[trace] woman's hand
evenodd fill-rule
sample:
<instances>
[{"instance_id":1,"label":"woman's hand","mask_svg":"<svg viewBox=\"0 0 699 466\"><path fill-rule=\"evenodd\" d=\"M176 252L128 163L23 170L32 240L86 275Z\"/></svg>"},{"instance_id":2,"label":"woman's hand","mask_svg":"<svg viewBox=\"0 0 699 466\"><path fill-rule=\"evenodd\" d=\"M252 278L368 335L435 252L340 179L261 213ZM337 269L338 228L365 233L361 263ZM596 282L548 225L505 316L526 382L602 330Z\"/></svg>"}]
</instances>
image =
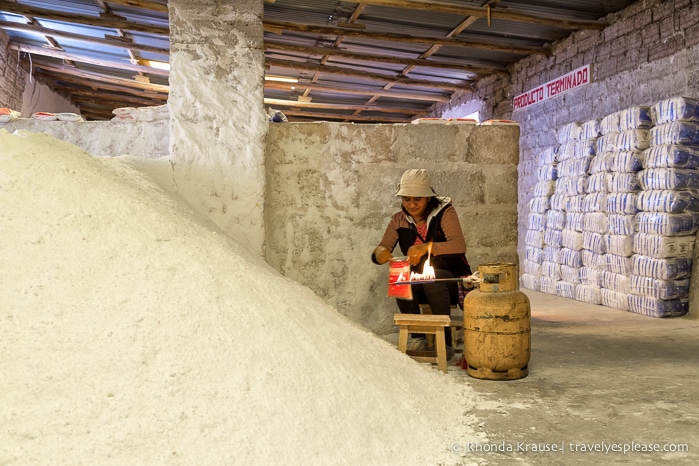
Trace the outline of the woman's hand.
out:
<instances>
[{"instance_id":1,"label":"woman's hand","mask_svg":"<svg viewBox=\"0 0 699 466\"><path fill-rule=\"evenodd\" d=\"M422 243L424 244L412 245L408 250L407 258L410 264L414 266L418 264L423 256L429 253L431 249L431 243Z\"/></svg>"},{"instance_id":2,"label":"woman's hand","mask_svg":"<svg viewBox=\"0 0 699 466\"><path fill-rule=\"evenodd\" d=\"M391 260L393 256L392 255L391 251L387 249L380 246L376 248L374 252L374 256L378 264L383 264Z\"/></svg>"}]
</instances>

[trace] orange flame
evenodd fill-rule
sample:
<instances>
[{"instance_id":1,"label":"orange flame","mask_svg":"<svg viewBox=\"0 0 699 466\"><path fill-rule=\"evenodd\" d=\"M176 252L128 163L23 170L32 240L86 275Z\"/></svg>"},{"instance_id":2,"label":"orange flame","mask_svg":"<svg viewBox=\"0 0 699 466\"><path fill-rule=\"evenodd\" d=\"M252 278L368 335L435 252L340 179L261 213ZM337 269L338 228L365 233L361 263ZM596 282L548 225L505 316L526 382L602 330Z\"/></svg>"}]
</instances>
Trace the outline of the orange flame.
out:
<instances>
[{"instance_id":1,"label":"orange flame","mask_svg":"<svg viewBox=\"0 0 699 466\"><path fill-rule=\"evenodd\" d=\"M410 272L410 281L430 281L435 279L435 273L434 268L430 265L431 251L431 242L428 249L428 257L423 267L423 273Z\"/></svg>"}]
</instances>

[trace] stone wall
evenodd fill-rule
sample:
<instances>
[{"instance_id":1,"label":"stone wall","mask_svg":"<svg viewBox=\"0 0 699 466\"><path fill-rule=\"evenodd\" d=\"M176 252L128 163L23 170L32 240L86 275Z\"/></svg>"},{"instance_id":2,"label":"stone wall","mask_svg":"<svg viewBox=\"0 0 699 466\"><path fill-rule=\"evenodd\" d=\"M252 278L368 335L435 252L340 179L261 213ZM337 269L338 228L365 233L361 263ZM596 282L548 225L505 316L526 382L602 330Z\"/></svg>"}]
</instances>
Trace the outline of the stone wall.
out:
<instances>
[{"instance_id":1,"label":"stone wall","mask_svg":"<svg viewBox=\"0 0 699 466\"><path fill-rule=\"evenodd\" d=\"M0 107L6 107L17 111L21 111L23 100L23 95L27 74L21 67L17 65L17 53L10 53L8 48L9 38L7 34L4 30L0 29Z\"/></svg>"},{"instance_id":2,"label":"stone wall","mask_svg":"<svg viewBox=\"0 0 699 466\"><path fill-rule=\"evenodd\" d=\"M117 156L126 155L153 159L169 155L169 121L163 120L152 122L120 121L78 122L56 121L46 121L22 118L9 123L0 123L0 129L5 129L11 133L17 130L26 130L34 132L43 132L75 145L94 156Z\"/></svg>"},{"instance_id":3,"label":"stone wall","mask_svg":"<svg viewBox=\"0 0 699 466\"><path fill-rule=\"evenodd\" d=\"M271 125L267 141L267 186L265 206L266 260L285 275L306 285L351 318L379 333L393 331L392 315L396 310L395 302L386 298L388 267L371 264L370 255L382 236L391 215L400 209L400 200L394 195L401 175L407 168L426 168L432 176L433 186L439 195L451 197L459 215L468 247L467 256L474 271L479 263L495 261L516 262L517 220L517 173L519 128L515 126L427 125L359 125L336 123L287 123Z\"/></svg>"}]
</instances>

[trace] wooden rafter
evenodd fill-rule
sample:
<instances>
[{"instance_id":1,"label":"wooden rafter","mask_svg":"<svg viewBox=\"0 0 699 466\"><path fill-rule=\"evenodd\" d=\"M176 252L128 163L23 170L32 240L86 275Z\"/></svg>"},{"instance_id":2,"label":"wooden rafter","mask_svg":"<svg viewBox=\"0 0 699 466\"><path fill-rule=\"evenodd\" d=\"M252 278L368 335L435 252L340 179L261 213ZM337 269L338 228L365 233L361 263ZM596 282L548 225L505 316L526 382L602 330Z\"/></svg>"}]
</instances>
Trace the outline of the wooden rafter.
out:
<instances>
[{"instance_id":1,"label":"wooden rafter","mask_svg":"<svg viewBox=\"0 0 699 466\"><path fill-rule=\"evenodd\" d=\"M288 117L292 117L289 121L294 121L294 117L311 119L316 120L321 119L331 121L335 120L344 121L349 121L371 123L410 123L413 118L378 117L374 116L362 116L364 115L354 116L351 114L344 115L336 113L298 110L285 110L283 113Z\"/></svg>"},{"instance_id":2,"label":"wooden rafter","mask_svg":"<svg viewBox=\"0 0 699 466\"><path fill-rule=\"evenodd\" d=\"M66 86L57 86L57 92L69 92L72 97L72 102L79 107L82 113L87 109L91 109L91 114L96 115L105 120L113 118L113 109L123 107L145 107L166 104L166 100L159 101L153 98L141 97L111 93L106 97L101 93L85 90L76 89Z\"/></svg>"},{"instance_id":3,"label":"wooden rafter","mask_svg":"<svg viewBox=\"0 0 699 466\"><path fill-rule=\"evenodd\" d=\"M355 111L359 110L366 111L373 111L383 113L394 113L410 115L426 115L428 111L419 109L409 108L399 108L383 107L367 105L356 105L338 104L334 103L330 104L326 103L306 102L293 101L278 99L264 98L265 104L288 107L297 108L328 109L335 110L350 110Z\"/></svg>"},{"instance_id":4,"label":"wooden rafter","mask_svg":"<svg viewBox=\"0 0 699 466\"><path fill-rule=\"evenodd\" d=\"M363 4L406 9L447 13L467 17L485 18L489 17L493 20L503 20L526 23L543 25L571 30L602 30L608 25L603 21L575 20L537 14L518 13L502 9L454 5L436 2L427 2L412 0L360 0Z\"/></svg>"},{"instance_id":5,"label":"wooden rafter","mask_svg":"<svg viewBox=\"0 0 699 466\"><path fill-rule=\"evenodd\" d=\"M134 92L140 91L147 91L156 94L162 93L168 95L170 86L150 83L145 83L129 79L117 77L105 74L77 69L77 68L42 63L35 63L35 68L39 70L43 69L61 75L66 75L75 77L79 77L89 82L102 83L97 86L102 87L108 85L118 86L125 91L128 89Z\"/></svg>"},{"instance_id":6,"label":"wooden rafter","mask_svg":"<svg viewBox=\"0 0 699 466\"><path fill-rule=\"evenodd\" d=\"M7 0L0 0L0 11L4 11L16 14L71 23L81 24L91 26L146 32L165 36L169 36L169 27L161 27L143 24L125 20L114 16L94 16L80 15L65 13L55 10L31 7L12 3Z\"/></svg>"},{"instance_id":7,"label":"wooden rafter","mask_svg":"<svg viewBox=\"0 0 699 466\"><path fill-rule=\"evenodd\" d=\"M468 16L447 34L446 37L453 37L460 33L479 19L475 16ZM420 59L425 59L436 53L442 46L441 44L433 44L424 53L420 55ZM415 67L412 65L407 65L402 71L402 76L407 76ZM498 3L501 0L490 0L485 3L485 6L490 7ZM376 101L380 96L377 94L367 101L366 104L370 104ZM388 91L394 85L389 83L384 86L384 90Z\"/></svg>"},{"instance_id":8,"label":"wooden rafter","mask_svg":"<svg viewBox=\"0 0 699 466\"><path fill-rule=\"evenodd\" d=\"M288 31L350 37L382 41L410 43L417 44L437 44L458 47L465 47L490 50L525 55L549 55L550 49L546 46L521 46L505 45L454 38L442 37L426 37L401 34L379 33L332 27L277 21L267 20L263 23L265 31L278 34Z\"/></svg>"},{"instance_id":9,"label":"wooden rafter","mask_svg":"<svg viewBox=\"0 0 699 466\"><path fill-rule=\"evenodd\" d=\"M373 73L347 68L325 66L308 63L274 59L267 59L266 62L271 66L312 72L319 71L325 74L332 74L356 77L378 82L399 84L406 87L418 87L438 89L442 89L450 91L462 91L471 89L470 83L466 84L454 84L442 81L433 81L412 79L398 76L392 76L384 74Z\"/></svg>"},{"instance_id":10,"label":"wooden rafter","mask_svg":"<svg viewBox=\"0 0 699 466\"><path fill-rule=\"evenodd\" d=\"M48 45L47 48L51 48L55 50L62 50L53 36L44 32L43 36ZM37 21L35 17L26 14L22 15L25 19L27 21L27 25L31 26L37 24ZM67 64L72 64L70 61L66 60ZM10 0L16 4L16 0Z\"/></svg>"},{"instance_id":11,"label":"wooden rafter","mask_svg":"<svg viewBox=\"0 0 699 466\"><path fill-rule=\"evenodd\" d=\"M110 7L105 0L93 0L101 7L102 11L101 16L113 16L113 13ZM131 63L134 65L142 65L141 61L130 47L127 47L126 50L130 58ZM118 35L119 39L129 43L133 42L129 36L125 33L123 29L117 27L116 31ZM149 78L146 76L144 71L140 70L139 69L137 78L141 80L147 81Z\"/></svg>"},{"instance_id":12,"label":"wooden rafter","mask_svg":"<svg viewBox=\"0 0 699 466\"><path fill-rule=\"evenodd\" d=\"M10 44L10 49L35 55L45 56L100 66L107 68L118 69L139 72L146 72L150 74L168 77L170 71L157 69L146 66L95 59L89 57L81 56L60 51L18 44Z\"/></svg>"},{"instance_id":13,"label":"wooden rafter","mask_svg":"<svg viewBox=\"0 0 699 466\"><path fill-rule=\"evenodd\" d=\"M457 70L477 74L489 74L496 70L503 70L495 66L490 68L470 66L465 64L453 63L435 60L415 59L400 57L371 54L365 54L349 52L334 48L290 45L275 41L266 40L264 46L266 51L275 50L292 51L316 55L322 55L321 64L325 64L327 62L326 58L335 57L341 57L356 60L407 65L414 67L420 67Z\"/></svg>"},{"instance_id":14,"label":"wooden rafter","mask_svg":"<svg viewBox=\"0 0 699 466\"><path fill-rule=\"evenodd\" d=\"M48 77L53 77L56 81L56 89L61 88L78 94L82 92L87 93L96 97L100 95L99 99L104 99L104 90L109 91L109 96L116 96L120 99L123 98L127 99L132 97L140 100L149 101L155 101L161 103L165 103L169 94L156 93L103 83L94 83L90 82L66 75L59 76L52 74L40 70L38 74L43 74Z\"/></svg>"},{"instance_id":15,"label":"wooden rafter","mask_svg":"<svg viewBox=\"0 0 699 466\"><path fill-rule=\"evenodd\" d=\"M355 3L363 5L371 5L436 12L448 13L465 17L486 18L490 15L491 20L502 20L543 25L571 30L603 30L607 25L606 21L575 20L538 14L537 15L509 11L504 9L453 5L436 2L428 2L412 0L364 0ZM67 21L82 24L97 25L96 19L100 19L99 26L121 28L164 34L168 34L166 28L138 24L112 18L98 18L80 15L74 15L16 4L12 4L9 0L0 0L0 9L12 13ZM142 8L146 10L161 12L167 12L167 7L156 3L139 0L109 0L110 3Z\"/></svg>"},{"instance_id":16,"label":"wooden rafter","mask_svg":"<svg viewBox=\"0 0 699 466\"><path fill-rule=\"evenodd\" d=\"M365 5L360 2L354 10L347 22L347 24L352 25L360 15ZM343 36L338 36L333 43L332 48L338 48L342 42L344 38ZM319 63L325 66L330 58L330 54L324 54ZM319 80L320 73L316 71L313 76L311 81L315 83ZM310 89L306 89L304 96L308 96L310 92Z\"/></svg>"},{"instance_id":17,"label":"wooden rafter","mask_svg":"<svg viewBox=\"0 0 699 466\"><path fill-rule=\"evenodd\" d=\"M466 29L474 23L478 19L474 16L469 16L461 22L446 35L446 37L453 37L457 35ZM439 44L434 44L426 51L420 55L419 59L426 59L434 54L443 46ZM414 67L412 65L407 67L403 70L403 74L407 76L408 73L413 70ZM491 0L485 3L488 6L492 6L498 3L501 0Z\"/></svg>"},{"instance_id":18,"label":"wooden rafter","mask_svg":"<svg viewBox=\"0 0 699 466\"><path fill-rule=\"evenodd\" d=\"M296 89L301 89L313 91L324 91L339 94L369 96L377 95L402 100L413 100L431 102L446 102L450 100L450 96L443 94L429 94L413 93L402 91L397 91L363 90L356 88L351 89L338 86L321 85L313 83L284 83L267 81L265 84L265 89L273 89L290 91Z\"/></svg>"},{"instance_id":19,"label":"wooden rafter","mask_svg":"<svg viewBox=\"0 0 699 466\"><path fill-rule=\"evenodd\" d=\"M147 10L168 13L168 9L167 5L163 5L158 3L141 0L107 0L112 4L122 5L124 6L141 8Z\"/></svg>"},{"instance_id":20,"label":"wooden rafter","mask_svg":"<svg viewBox=\"0 0 699 466\"><path fill-rule=\"evenodd\" d=\"M170 49L129 42L127 43L122 40L105 38L105 39L42 27L34 24L23 24L4 21L0 21L0 28L4 29L30 32L57 37L61 37L83 42L87 43L137 51L168 55Z\"/></svg>"}]
</instances>

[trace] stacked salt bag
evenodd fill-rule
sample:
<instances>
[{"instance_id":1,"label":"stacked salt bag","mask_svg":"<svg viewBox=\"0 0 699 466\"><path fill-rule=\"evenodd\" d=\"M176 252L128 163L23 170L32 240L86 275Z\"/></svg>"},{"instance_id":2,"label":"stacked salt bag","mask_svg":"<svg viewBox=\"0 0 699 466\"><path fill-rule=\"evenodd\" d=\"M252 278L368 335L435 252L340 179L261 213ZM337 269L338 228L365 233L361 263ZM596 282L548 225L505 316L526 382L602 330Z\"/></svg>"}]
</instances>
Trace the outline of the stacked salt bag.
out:
<instances>
[{"instance_id":1,"label":"stacked salt bag","mask_svg":"<svg viewBox=\"0 0 699 466\"><path fill-rule=\"evenodd\" d=\"M685 315L688 311L688 299L695 235L698 226L699 194L699 99L675 97L657 103L650 108L650 115L654 124L650 132L650 148L644 152L643 169L638 175L641 190L637 197L636 231L634 235L632 273L630 281L629 311L655 317L665 317Z\"/></svg>"},{"instance_id":2,"label":"stacked salt bag","mask_svg":"<svg viewBox=\"0 0 699 466\"><path fill-rule=\"evenodd\" d=\"M630 290L630 277L632 266L634 225L636 220L636 201L639 188L637 174L642 168L643 151L649 147L649 130L652 123L648 113L650 107L634 106L610 115L604 125L612 136L600 142L599 148L604 150L604 162L608 171L606 203L606 223L607 231L603 233L601 238L603 242L597 264L602 305L628 311L628 297Z\"/></svg>"},{"instance_id":3,"label":"stacked salt bag","mask_svg":"<svg viewBox=\"0 0 699 466\"><path fill-rule=\"evenodd\" d=\"M521 283L525 288L537 291L544 291L541 286L543 251L545 244L546 216L551 207L551 197L554 191L557 177L557 160L558 146L552 146L539 153L539 165L537 175L537 182L534 187L533 197L529 200L530 210L528 217L527 232L525 240L525 257L522 263L524 273L521 278ZM546 286L547 291L550 287L547 281Z\"/></svg>"},{"instance_id":4,"label":"stacked salt bag","mask_svg":"<svg viewBox=\"0 0 699 466\"><path fill-rule=\"evenodd\" d=\"M547 270L543 265L549 262L554 263L549 277L556 278L556 271L560 279L555 284L557 296L576 299L576 290L580 283L580 270L582 263L582 234L580 221L582 217L586 188L585 188L590 166L595 154L595 140L588 139L583 134L583 124L575 122L564 126L558 131L558 137L561 144L559 151L558 179L556 183L556 191L552 197L551 210L547 215L547 232L551 229L551 233L546 235L548 250L545 246L542 273L547 276ZM556 237L560 237L560 243L555 243ZM559 232L555 236L554 231Z\"/></svg>"},{"instance_id":5,"label":"stacked salt bag","mask_svg":"<svg viewBox=\"0 0 699 466\"><path fill-rule=\"evenodd\" d=\"M605 252L603 236L606 225L606 204L608 185L608 170L605 155L600 149L600 137L604 134L617 134L617 127L609 124L609 118L601 120L597 119L591 120L583 124L582 137L594 145L596 154L591 160L585 185L585 195L575 203L571 203L571 209L575 208L577 212L568 214L571 227L580 233L582 244L581 252L580 283L576 289L575 299L599 305L601 301L601 291L599 285L601 271L598 267L599 258Z\"/></svg>"}]
</instances>

